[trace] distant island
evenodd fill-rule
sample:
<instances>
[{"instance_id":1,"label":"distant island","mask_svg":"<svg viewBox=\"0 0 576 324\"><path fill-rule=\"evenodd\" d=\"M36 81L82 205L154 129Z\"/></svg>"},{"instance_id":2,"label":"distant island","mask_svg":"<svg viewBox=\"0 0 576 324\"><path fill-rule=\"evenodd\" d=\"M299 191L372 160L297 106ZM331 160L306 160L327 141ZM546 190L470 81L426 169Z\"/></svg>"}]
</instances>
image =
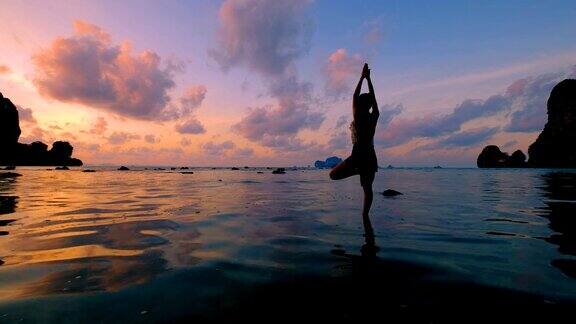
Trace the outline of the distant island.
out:
<instances>
[{"instance_id":1,"label":"distant island","mask_svg":"<svg viewBox=\"0 0 576 324\"><path fill-rule=\"evenodd\" d=\"M314 163L315 167L321 169L325 169L332 168L339 164L342 160L341 158L334 156L328 158L324 161L318 160Z\"/></svg>"},{"instance_id":2,"label":"distant island","mask_svg":"<svg viewBox=\"0 0 576 324\"><path fill-rule=\"evenodd\" d=\"M18 143L21 132L17 107L7 98L0 93L0 165L11 166L80 166L84 163L80 160L72 157L73 149L72 145L68 142L62 141L57 141L52 144L52 148L49 151L47 145L39 141L28 144Z\"/></svg>"},{"instance_id":3,"label":"distant island","mask_svg":"<svg viewBox=\"0 0 576 324\"><path fill-rule=\"evenodd\" d=\"M477 163L478 168L534 167L539 168L576 168L576 79L566 79L554 86L547 103L548 120L543 130L534 143L530 145L528 150L529 158L526 162L526 155L520 150L515 151L512 155L501 151L499 147L495 145L486 146L478 156Z\"/></svg>"}]
</instances>

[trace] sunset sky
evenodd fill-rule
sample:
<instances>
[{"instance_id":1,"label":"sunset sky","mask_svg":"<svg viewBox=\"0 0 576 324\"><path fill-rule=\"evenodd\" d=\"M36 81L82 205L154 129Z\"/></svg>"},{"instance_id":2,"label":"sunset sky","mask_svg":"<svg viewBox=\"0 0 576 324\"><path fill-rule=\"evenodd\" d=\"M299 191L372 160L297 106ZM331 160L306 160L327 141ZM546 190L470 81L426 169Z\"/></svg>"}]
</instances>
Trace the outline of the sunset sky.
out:
<instances>
[{"instance_id":1,"label":"sunset sky","mask_svg":"<svg viewBox=\"0 0 576 324\"><path fill-rule=\"evenodd\" d=\"M552 87L562 79L576 76L576 1L453 0L429 1L234 0L216 1L23 1L1 0L0 5L0 91L19 107L22 131L21 142L67 140L75 147L75 155L88 164L109 164L219 166L250 165L308 165L332 155L346 157L350 150L351 95L364 61L370 64L381 112L375 143L380 165L416 165L473 166L478 152L487 144L498 144L506 151L525 150L546 123L546 101Z\"/></svg>"}]
</instances>

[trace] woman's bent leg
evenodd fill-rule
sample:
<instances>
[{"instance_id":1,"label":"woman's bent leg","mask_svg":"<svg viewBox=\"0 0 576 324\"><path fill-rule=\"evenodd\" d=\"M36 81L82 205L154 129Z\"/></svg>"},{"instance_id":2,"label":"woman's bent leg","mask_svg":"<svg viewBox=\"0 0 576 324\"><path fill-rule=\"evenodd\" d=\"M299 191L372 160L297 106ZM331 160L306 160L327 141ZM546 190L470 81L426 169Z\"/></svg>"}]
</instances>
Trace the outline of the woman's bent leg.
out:
<instances>
[{"instance_id":1,"label":"woman's bent leg","mask_svg":"<svg viewBox=\"0 0 576 324\"><path fill-rule=\"evenodd\" d=\"M345 159L344 161L340 163L336 166L330 171L330 178L333 180L339 180L353 176L358 174L357 170L347 161Z\"/></svg>"}]
</instances>

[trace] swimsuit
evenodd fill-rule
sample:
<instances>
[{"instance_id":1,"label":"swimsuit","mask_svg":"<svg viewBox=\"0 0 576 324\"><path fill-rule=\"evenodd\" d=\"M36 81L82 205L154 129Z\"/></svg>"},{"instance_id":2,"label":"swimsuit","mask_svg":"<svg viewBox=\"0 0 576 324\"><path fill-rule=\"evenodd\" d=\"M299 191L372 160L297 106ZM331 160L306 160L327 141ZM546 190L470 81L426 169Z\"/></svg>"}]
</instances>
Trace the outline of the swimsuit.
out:
<instances>
[{"instance_id":1,"label":"swimsuit","mask_svg":"<svg viewBox=\"0 0 576 324\"><path fill-rule=\"evenodd\" d=\"M367 173L372 172L377 172L378 168L377 158L375 153L374 146L370 144L357 144L359 143L353 145L352 154L345 161L357 170L359 174Z\"/></svg>"},{"instance_id":2,"label":"swimsuit","mask_svg":"<svg viewBox=\"0 0 576 324\"><path fill-rule=\"evenodd\" d=\"M352 154L346 160L347 163L357 170L359 174L370 173L377 172L378 168L377 158L375 152L373 142L373 132L371 136L367 136L366 132L359 133L353 121L350 126L353 145ZM367 137L371 137L370 141L360 141Z\"/></svg>"}]
</instances>

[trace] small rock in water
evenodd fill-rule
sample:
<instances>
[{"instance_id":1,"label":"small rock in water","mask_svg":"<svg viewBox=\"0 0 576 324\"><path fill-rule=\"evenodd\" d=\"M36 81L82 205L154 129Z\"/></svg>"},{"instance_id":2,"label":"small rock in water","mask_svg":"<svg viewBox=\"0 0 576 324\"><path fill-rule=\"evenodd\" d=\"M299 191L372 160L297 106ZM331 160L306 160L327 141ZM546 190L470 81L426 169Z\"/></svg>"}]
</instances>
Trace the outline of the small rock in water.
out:
<instances>
[{"instance_id":1,"label":"small rock in water","mask_svg":"<svg viewBox=\"0 0 576 324\"><path fill-rule=\"evenodd\" d=\"M382 194L383 196L388 197L392 197L400 195L404 195L402 193L392 189L386 189Z\"/></svg>"},{"instance_id":2,"label":"small rock in water","mask_svg":"<svg viewBox=\"0 0 576 324\"><path fill-rule=\"evenodd\" d=\"M231 170L241 170L237 167L232 167Z\"/></svg>"},{"instance_id":3,"label":"small rock in water","mask_svg":"<svg viewBox=\"0 0 576 324\"><path fill-rule=\"evenodd\" d=\"M194 172L179 172L182 174L194 174Z\"/></svg>"},{"instance_id":4,"label":"small rock in water","mask_svg":"<svg viewBox=\"0 0 576 324\"><path fill-rule=\"evenodd\" d=\"M97 171L90 169L84 169L86 170L82 170L82 172L87 173L93 173Z\"/></svg>"},{"instance_id":5,"label":"small rock in water","mask_svg":"<svg viewBox=\"0 0 576 324\"><path fill-rule=\"evenodd\" d=\"M62 166L60 167L56 167L55 170L68 170L70 169L66 166Z\"/></svg>"},{"instance_id":6,"label":"small rock in water","mask_svg":"<svg viewBox=\"0 0 576 324\"><path fill-rule=\"evenodd\" d=\"M121 167L117 169L120 171L126 171L130 170L128 167L122 166Z\"/></svg>"},{"instance_id":7,"label":"small rock in water","mask_svg":"<svg viewBox=\"0 0 576 324\"><path fill-rule=\"evenodd\" d=\"M0 179L12 178L16 177L20 177L21 175L22 174L11 172L3 172L1 173L0 174Z\"/></svg>"},{"instance_id":8,"label":"small rock in water","mask_svg":"<svg viewBox=\"0 0 576 324\"><path fill-rule=\"evenodd\" d=\"M286 172L285 168L278 168L273 171L272 170L272 174L285 174Z\"/></svg>"}]
</instances>

